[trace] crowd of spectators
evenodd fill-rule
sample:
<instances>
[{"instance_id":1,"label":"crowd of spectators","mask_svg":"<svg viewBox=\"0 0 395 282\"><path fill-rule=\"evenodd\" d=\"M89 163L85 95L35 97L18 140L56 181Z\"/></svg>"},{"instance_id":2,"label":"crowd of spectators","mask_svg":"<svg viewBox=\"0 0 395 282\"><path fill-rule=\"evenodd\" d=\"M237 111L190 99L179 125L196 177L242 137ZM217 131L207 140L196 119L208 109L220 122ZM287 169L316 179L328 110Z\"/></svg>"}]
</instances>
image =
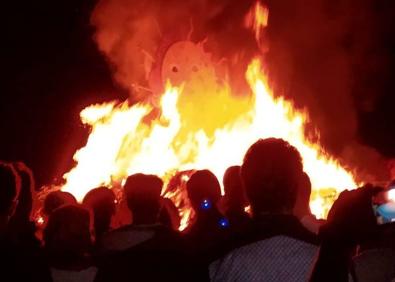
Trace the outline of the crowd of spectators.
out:
<instances>
[{"instance_id":1,"label":"crowd of spectators","mask_svg":"<svg viewBox=\"0 0 395 282\"><path fill-rule=\"evenodd\" d=\"M221 196L221 183L210 170L198 170L190 172L185 188L194 214L187 228L180 231L180 214L173 202L162 196L164 185L162 179L155 175L137 174L130 175L123 186L121 198L116 197L113 191L105 187L94 187L79 204L71 193L59 191L50 192L41 203L36 199L33 174L23 163L0 163L0 231L1 281L285 281L395 281L395 229L392 223L378 225L373 207L373 199L385 192L383 188L367 185L356 189L343 191L333 205L326 220L316 219L309 209L311 186L309 177L304 171L301 156L295 148L282 139L269 138L259 140L248 149L241 166L232 166L227 169L222 180L225 195ZM34 211L41 210L39 222Z\"/></svg>"}]
</instances>

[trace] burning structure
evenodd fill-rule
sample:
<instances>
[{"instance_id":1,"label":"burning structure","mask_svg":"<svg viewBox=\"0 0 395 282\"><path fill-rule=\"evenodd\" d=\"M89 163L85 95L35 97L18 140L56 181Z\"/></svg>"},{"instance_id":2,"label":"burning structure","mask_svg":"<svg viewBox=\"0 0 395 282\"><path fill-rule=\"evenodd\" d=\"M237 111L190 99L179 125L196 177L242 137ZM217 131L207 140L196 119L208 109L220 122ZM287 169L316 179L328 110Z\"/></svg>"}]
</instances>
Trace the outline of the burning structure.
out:
<instances>
[{"instance_id":1,"label":"burning structure","mask_svg":"<svg viewBox=\"0 0 395 282\"><path fill-rule=\"evenodd\" d=\"M233 28L241 31L240 46L217 46L215 38L210 32L202 37L207 27L192 21L184 21L184 14L191 14L191 6L187 12L177 8L172 15L161 15L160 21L155 17L161 11L157 4L154 9L149 0L135 6L135 19L128 27L133 35L127 42L119 43L122 37L114 27L103 28L96 35L99 47L106 54L113 52L110 62L117 66L115 76L118 82L129 89L134 99L138 98L139 102L133 103L130 99L123 102L115 101L89 106L81 112L81 120L91 131L85 146L74 154L75 166L64 175L65 182L61 189L70 192L80 200L89 190L102 185L115 189L121 187L128 175L139 172L159 175L166 184L162 194L173 201L179 209L182 216L182 229L186 226L191 215L191 211L183 184L194 169L210 169L220 180L228 166L241 164L243 156L250 145L260 138L275 137L286 140L298 149L302 156L305 170L311 178L313 190L310 206L315 216L324 217L338 194L343 189L356 187L356 180L352 173L322 149L317 135L313 140L305 136L305 126L309 119L306 111L297 110L293 103L273 93L265 67L265 54L269 47L265 39L265 29L269 22L269 11L263 3L247 1L231 22ZM111 5L111 1L102 0L97 6L91 20L99 27L104 17L111 16L115 26L124 23L120 20L125 13L121 5ZM193 5L198 16L205 12L205 17L216 17L218 6L224 1L213 4L208 1L195 1ZM174 17L191 24L181 27L177 26ZM223 31L230 27L219 24ZM165 5L177 5L174 0ZM143 9L149 11L140 14Z\"/></svg>"}]
</instances>

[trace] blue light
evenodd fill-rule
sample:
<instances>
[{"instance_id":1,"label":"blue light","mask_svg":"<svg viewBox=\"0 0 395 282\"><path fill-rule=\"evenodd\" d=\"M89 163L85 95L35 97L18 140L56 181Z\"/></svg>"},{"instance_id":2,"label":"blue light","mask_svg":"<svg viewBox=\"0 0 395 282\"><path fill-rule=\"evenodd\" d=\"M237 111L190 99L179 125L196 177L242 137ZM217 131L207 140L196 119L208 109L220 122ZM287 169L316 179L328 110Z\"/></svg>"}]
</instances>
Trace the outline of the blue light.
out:
<instances>
[{"instance_id":1,"label":"blue light","mask_svg":"<svg viewBox=\"0 0 395 282\"><path fill-rule=\"evenodd\" d=\"M206 199L202 201L201 206L201 207L203 210L207 210L211 208L211 206L212 206L210 201Z\"/></svg>"},{"instance_id":2,"label":"blue light","mask_svg":"<svg viewBox=\"0 0 395 282\"><path fill-rule=\"evenodd\" d=\"M221 218L219 221L219 223L220 227L225 228L229 227L229 223L228 219L224 218Z\"/></svg>"}]
</instances>

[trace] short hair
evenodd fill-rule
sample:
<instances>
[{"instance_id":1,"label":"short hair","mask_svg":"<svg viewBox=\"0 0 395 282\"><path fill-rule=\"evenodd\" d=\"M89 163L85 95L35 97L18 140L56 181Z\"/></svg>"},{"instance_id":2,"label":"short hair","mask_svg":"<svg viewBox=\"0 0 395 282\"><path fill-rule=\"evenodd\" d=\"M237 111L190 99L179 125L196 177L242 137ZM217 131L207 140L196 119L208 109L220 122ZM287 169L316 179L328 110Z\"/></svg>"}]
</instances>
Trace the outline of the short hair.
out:
<instances>
[{"instance_id":1,"label":"short hair","mask_svg":"<svg viewBox=\"0 0 395 282\"><path fill-rule=\"evenodd\" d=\"M85 196L83 200L83 204L87 206L93 210L93 211L102 210L110 210L115 208L115 196L114 192L110 189L106 187L102 186L102 187L95 188L90 190Z\"/></svg>"},{"instance_id":2,"label":"short hair","mask_svg":"<svg viewBox=\"0 0 395 282\"><path fill-rule=\"evenodd\" d=\"M85 196L83 200L84 205L89 208L93 211L94 219L94 224L97 237L109 230L111 223L111 219L115 212L115 196L114 192L110 189L103 186L90 190Z\"/></svg>"},{"instance_id":3,"label":"short hair","mask_svg":"<svg viewBox=\"0 0 395 282\"><path fill-rule=\"evenodd\" d=\"M163 181L157 176L153 175L149 175L138 173L128 177L124 186L124 192L129 209L135 214L138 213L147 213L151 214L155 213L159 214L162 186L163 188Z\"/></svg>"},{"instance_id":4,"label":"short hair","mask_svg":"<svg viewBox=\"0 0 395 282\"><path fill-rule=\"evenodd\" d=\"M226 202L232 207L236 206L240 208L243 208L248 205L244 189L241 178L241 166L230 166L225 172L223 178L223 182Z\"/></svg>"},{"instance_id":5,"label":"short hair","mask_svg":"<svg viewBox=\"0 0 395 282\"><path fill-rule=\"evenodd\" d=\"M203 200L209 200L214 203L216 203L220 200L221 196L221 191L219 182L217 178L211 171L207 170L199 170L192 174L186 185L188 196L190 200L193 207L195 208L199 207Z\"/></svg>"},{"instance_id":6,"label":"short hair","mask_svg":"<svg viewBox=\"0 0 395 282\"><path fill-rule=\"evenodd\" d=\"M76 198L70 193L69 192L59 191L52 191L45 197L43 205L43 213L48 216L57 208L63 205L68 204L76 204L77 202Z\"/></svg>"},{"instance_id":7,"label":"short hair","mask_svg":"<svg viewBox=\"0 0 395 282\"><path fill-rule=\"evenodd\" d=\"M91 250L93 242L92 233L92 219L90 211L79 204L74 204L72 205L64 205L56 209L50 214L47 225L44 230L43 236L45 247L50 254L61 257L71 259L82 256L83 255Z\"/></svg>"},{"instance_id":8,"label":"short hair","mask_svg":"<svg viewBox=\"0 0 395 282\"><path fill-rule=\"evenodd\" d=\"M231 166L226 169L226 170L223 177L223 183L225 191L226 194L226 188L241 184L241 177L240 173L241 167L239 166Z\"/></svg>"},{"instance_id":9,"label":"short hair","mask_svg":"<svg viewBox=\"0 0 395 282\"><path fill-rule=\"evenodd\" d=\"M276 213L285 211L292 211L296 200L298 181L303 169L302 159L297 149L282 139L269 138L267 139L260 139L249 148L245 156L241 169L242 180L245 187L247 196L250 202L253 213L263 212Z\"/></svg>"},{"instance_id":10,"label":"short hair","mask_svg":"<svg viewBox=\"0 0 395 282\"><path fill-rule=\"evenodd\" d=\"M12 212L12 208L19 194L21 182L18 174L12 166L12 165L4 163L0 163L0 214L3 215L10 216Z\"/></svg>"}]
</instances>

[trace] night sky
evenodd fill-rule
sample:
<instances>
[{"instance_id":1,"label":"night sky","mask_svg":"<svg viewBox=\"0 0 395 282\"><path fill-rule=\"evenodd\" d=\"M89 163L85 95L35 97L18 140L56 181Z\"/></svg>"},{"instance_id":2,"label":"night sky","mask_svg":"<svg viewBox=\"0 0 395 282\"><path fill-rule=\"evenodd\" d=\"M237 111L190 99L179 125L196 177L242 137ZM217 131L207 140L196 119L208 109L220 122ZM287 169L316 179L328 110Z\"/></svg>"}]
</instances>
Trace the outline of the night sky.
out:
<instances>
[{"instance_id":1,"label":"night sky","mask_svg":"<svg viewBox=\"0 0 395 282\"><path fill-rule=\"evenodd\" d=\"M104 56L100 54L92 38L93 28L89 23L90 14L96 2L92 0L62 0L54 1L45 0L41 1L10 1L2 6L2 72L0 118L1 141L0 158L8 161L17 160L25 161L34 171L39 184L49 183L55 178L59 177L70 168L74 151L83 145L89 131L79 123L79 112L88 105L114 99L124 100L129 94L113 81L110 68ZM388 65L384 68L378 68L372 75L372 80L369 85L374 85L373 90L378 92L374 108L358 110L358 121L359 135L361 142L375 148L388 157L395 157L395 100L394 96L395 82L395 26L391 25L395 16L394 10L392 18L387 10L386 17L372 24L377 30L380 39L376 52L384 55ZM360 76L356 86L365 87L367 78ZM377 1L387 3L389 7L395 7L389 1ZM388 9L384 6L380 9Z\"/></svg>"}]
</instances>

